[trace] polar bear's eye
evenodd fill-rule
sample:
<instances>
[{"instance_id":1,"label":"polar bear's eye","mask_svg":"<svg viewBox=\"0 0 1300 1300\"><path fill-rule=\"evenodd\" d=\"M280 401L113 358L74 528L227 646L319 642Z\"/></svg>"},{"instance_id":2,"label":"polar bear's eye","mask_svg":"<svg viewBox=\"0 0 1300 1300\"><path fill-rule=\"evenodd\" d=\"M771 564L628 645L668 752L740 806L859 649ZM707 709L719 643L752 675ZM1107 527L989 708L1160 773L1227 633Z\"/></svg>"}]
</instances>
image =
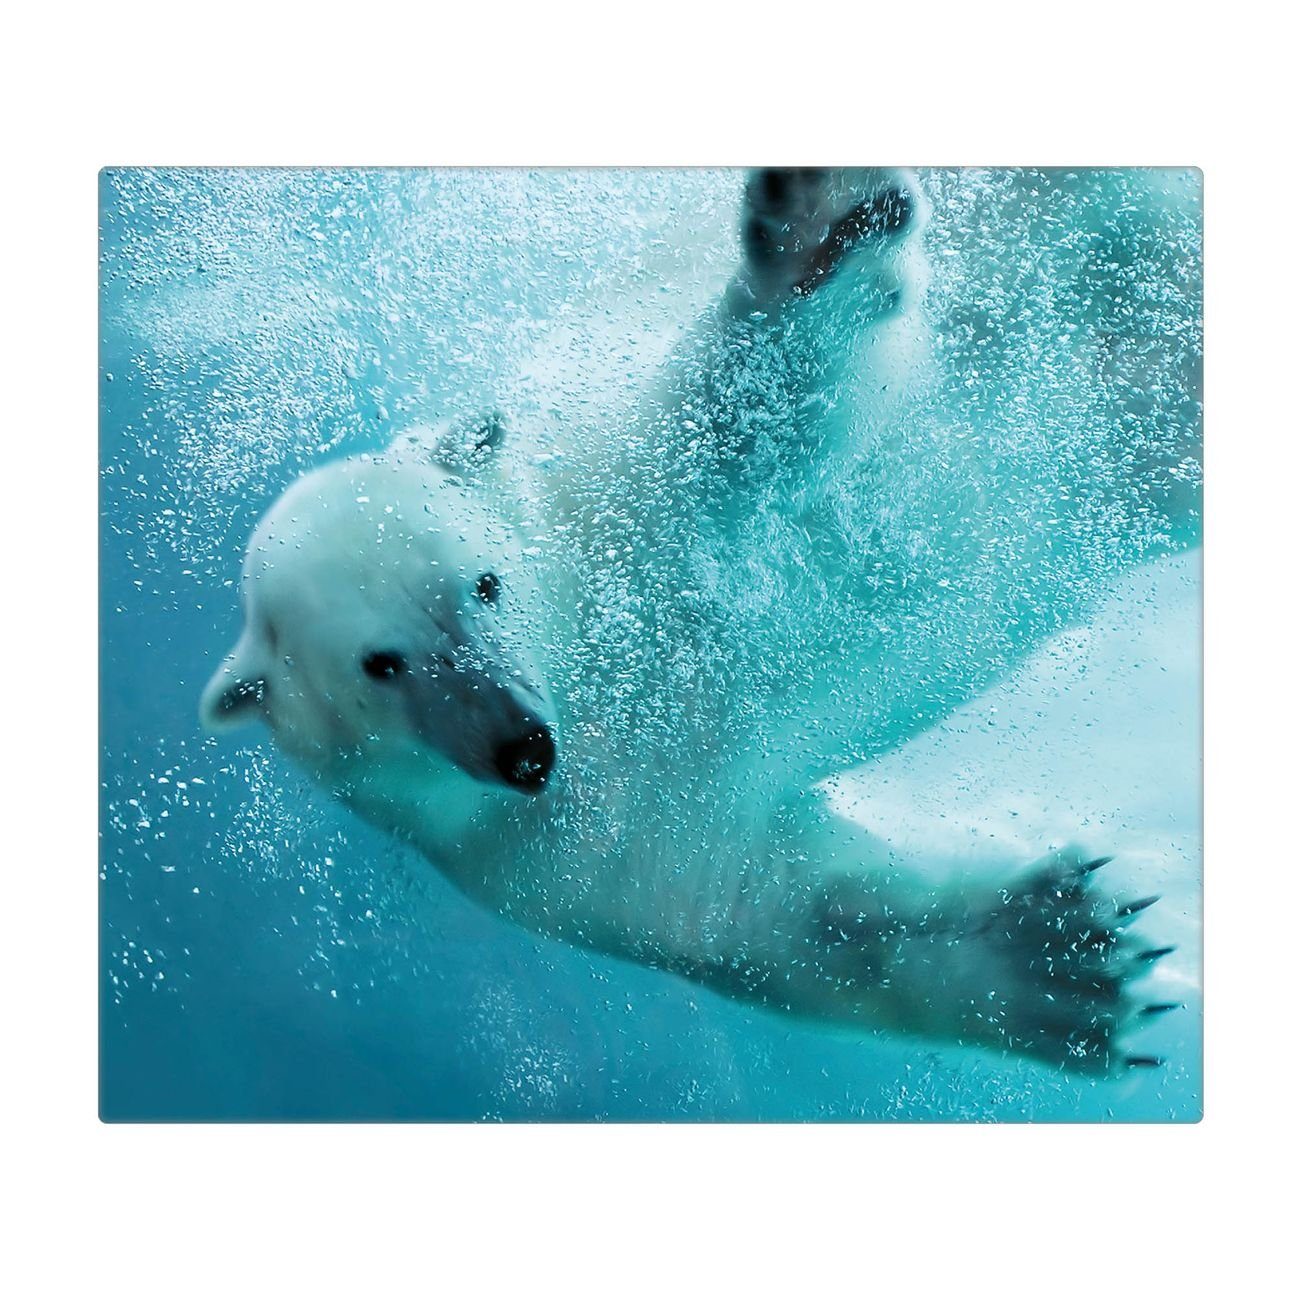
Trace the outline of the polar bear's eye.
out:
<instances>
[{"instance_id":1,"label":"polar bear's eye","mask_svg":"<svg viewBox=\"0 0 1300 1300\"><path fill-rule=\"evenodd\" d=\"M407 660L400 652L391 650L369 652L361 659L361 666L364 673L374 680L383 681L397 677L407 669Z\"/></svg>"},{"instance_id":2,"label":"polar bear's eye","mask_svg":"<svg viewBox=\"0 0 1300 1300\"><path fill-rule=\"evenodd\" d=\"M488 572L482 575L478 580L475 587L475 594L484 604L495 605L499 598L501 585L499 580L495 574Z\"/></svg>"}]
</instances>

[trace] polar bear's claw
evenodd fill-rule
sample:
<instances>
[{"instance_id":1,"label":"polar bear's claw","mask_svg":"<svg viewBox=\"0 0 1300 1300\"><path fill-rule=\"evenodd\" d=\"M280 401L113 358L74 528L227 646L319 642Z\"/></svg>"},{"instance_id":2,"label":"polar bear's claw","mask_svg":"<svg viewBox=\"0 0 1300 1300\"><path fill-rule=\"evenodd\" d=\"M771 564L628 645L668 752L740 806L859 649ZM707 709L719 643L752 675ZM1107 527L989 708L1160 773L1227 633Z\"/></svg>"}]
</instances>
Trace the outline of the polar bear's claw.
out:
<instances>
[{"instance_id":1,"label":"polar bear's claw","mask_svg":"<svg viewBox=\"0 0 1300 1300\"><path fill-rule=\"evenodd\" d=\"M1137 900L1133 900L1117 906L1116 911L1117 917L1124 921L1145 910L1159 901L1159 895L1152 895Z\"/></svg>"},{"instance_id":2,"label":"polar bear's claw","mask_svg":"<svg viewBox=\"0 0 1300 1300\"><path fill-rule=\"evenodd\" d=\"M1145 950L1137 954L1137 960L1147 964L1153 964L1177 951L1176 946L1171 945L1152 949Z\"/></svg>"}]
</instances>

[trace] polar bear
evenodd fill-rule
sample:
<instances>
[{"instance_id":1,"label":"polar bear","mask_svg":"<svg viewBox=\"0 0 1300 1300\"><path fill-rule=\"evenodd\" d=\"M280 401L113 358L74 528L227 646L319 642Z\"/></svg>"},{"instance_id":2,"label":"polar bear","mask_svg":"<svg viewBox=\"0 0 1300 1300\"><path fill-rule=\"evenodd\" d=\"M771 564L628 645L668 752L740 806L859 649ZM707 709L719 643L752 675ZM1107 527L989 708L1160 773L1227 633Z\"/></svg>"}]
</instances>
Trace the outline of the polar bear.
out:
<instances>
[{"instance_id":1,"label":"polar bear","mask_svg":"<svg viewBox=\"0 0 1300 1300\"><path fill-rule=\"evenodd\" d=\"M778 1011L1034 1057L1074 1071L1104 1075L1160 1063L1129 1048L1129 1032L1170 1006L1137 999L1133 985L1169 950L1137 941L1128 926L1154 899L1114 900L1097 883L1106 859L1061 852L997 881L936 887L895 860L879 839L833 813L817 783L853 762L903 743L1007 672L1070 616L1069 567L1093 563L1057 490L1007 472L1007 449L975 440L922 489L871 475L917 461L891 447L899 407L928 391L929 326L922 319L924 198L912 174L894 169L766 169L746 184L740 270L634 423L543 454L496 412L403 431L384 452L326 464L295 483L257 526L243 567L243 634L202 695L201 720L214 731L260 719L287 755L363 818L404 838L476 902L540 934L660 968ZM1165 491L1167 529L1144 552L1180 545L1194 502ZM919 538L905 517L932 504L927 491L946 502L943 526ZM873 517L845 523L833 486L857 473L854 502ZM1160 465L1140 466L1124 447L1125 483L1169 482Z\"/></svg>"}]
</instances>

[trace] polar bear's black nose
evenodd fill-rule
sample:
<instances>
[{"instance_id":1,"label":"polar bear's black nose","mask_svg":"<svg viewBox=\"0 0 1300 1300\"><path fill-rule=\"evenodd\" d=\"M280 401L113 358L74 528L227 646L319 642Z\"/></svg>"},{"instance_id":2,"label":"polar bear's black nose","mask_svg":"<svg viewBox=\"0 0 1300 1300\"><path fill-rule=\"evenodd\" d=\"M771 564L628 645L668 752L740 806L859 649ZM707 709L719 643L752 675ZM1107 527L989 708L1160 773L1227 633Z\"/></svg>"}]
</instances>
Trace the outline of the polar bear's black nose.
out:
<instances>
[{"instance_id":1,"label":"polar bear's black nose","mask_svg":"<svg viewBox=\"0 0 1300 1300\"><path fill-rule=\"evenodd\" d=\"M547 728L540 726L499 746L494 756L494 767L508 786L529 793L536 793L543 787L555 763L556 749L553 737Z\"/></svg>"}]
</instances>

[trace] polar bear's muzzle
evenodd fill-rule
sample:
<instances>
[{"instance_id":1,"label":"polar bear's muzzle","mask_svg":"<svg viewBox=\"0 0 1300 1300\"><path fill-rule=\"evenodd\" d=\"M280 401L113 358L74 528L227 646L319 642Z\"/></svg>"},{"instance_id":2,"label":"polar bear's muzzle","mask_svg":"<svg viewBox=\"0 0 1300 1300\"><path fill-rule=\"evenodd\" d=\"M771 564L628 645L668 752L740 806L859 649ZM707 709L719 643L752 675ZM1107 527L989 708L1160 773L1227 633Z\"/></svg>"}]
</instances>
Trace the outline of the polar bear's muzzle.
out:
<instances>
[{"instance_id":1,"label":"polar bear's muzzle","mask_svg":"<svg viewBox=\"0 0 1300 1300\"><path fill-rule=\"evenodd\" d=\"M514 659L475 663L463 654L461 663L451 669L441 664L422 674L405 673L398 679L406 722L423 743L478 780L503 785L512 790L533 796L542 790L557 763L554 711L548 692L537 682L536 674Z\"/></svg>"},{"instance_id":2,"label":"polar bear's muzzle","mask_svg":"<svg viewBox=\"0 0 1300 1300\"><path fill-rule=\"evenodd\" d=\"M543 788L555 763L556 748L553 736L548 727L538 724L525 733L500 745L494 755L494 768L508 786L526 793L537 793Z\"/></svg>"}]
</instances>

